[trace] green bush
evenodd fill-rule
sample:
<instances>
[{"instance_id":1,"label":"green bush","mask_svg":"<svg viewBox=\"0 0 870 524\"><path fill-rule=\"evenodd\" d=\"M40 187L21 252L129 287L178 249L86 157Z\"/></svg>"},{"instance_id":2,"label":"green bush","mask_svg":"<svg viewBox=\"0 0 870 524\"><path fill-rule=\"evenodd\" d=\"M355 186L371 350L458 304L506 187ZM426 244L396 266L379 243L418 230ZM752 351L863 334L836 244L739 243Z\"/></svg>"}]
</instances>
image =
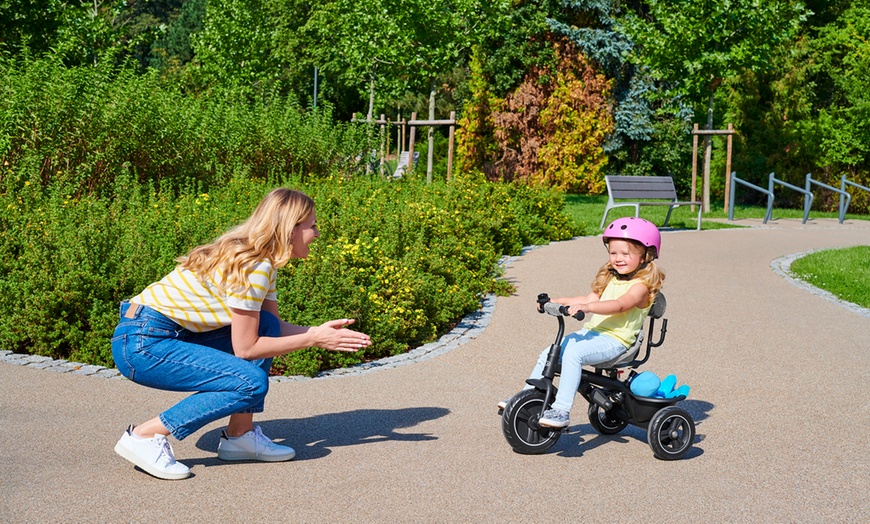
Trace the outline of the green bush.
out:
<instances>
[{"instance_id":1,"label":"green bush","mask_svg":"<svg viewBox=\"0 0 870 524\"><path fill-rule=\"evenodd\" d=\"M474 176L430 185L412 177L391 183L376 177L334 177L303 181L298 177L284 182L315 197L321 234L306 261L298 261L279 272L279 302L284 319L306 325L346 317L358 319L357 328L371 335L375 344L359 354L333 353L311 348L275 360L276 372L313 375L318 371L400 353L432 340L463 315L476 309L483 294L507 291L508 284L497 279L497 262L503 254L517 254L522 246L567 238L573 234L563 213L561 194L517 185L492 184ZM273 184L240 175L206 192L195 184L176 189L167 184L139 184L129 173L116 176L109 194L76 196L76 186L56 181L44 187L33 170L7 166L0 171L0 328L0 349L113 366L109 342L117 317L118 302L131 297L175 267L175 258L245 219Z\"/></svg>"},{"instance_id":2,"label":"green bush","mask_svg":"<svg viewBox=\"0 0 870 524\"><path fill-rule=\"evenodd\" d=\"M249 176L264 178L292 173L323 177L336 170L355 170L357 153L367 149L368 135L363 125L333 122L328 104L315 111L304 111L294 99L275 95L251 102L244 93L228 88L197 96L187 95L178 80L162 79L153 71L138 75L132 67L114 67L109 60L92 67L66 67L55 59L0 58L0 73L5 79L0 91L4 100L0 117L0 156L7 164L39 173L38 180L45 186L61 181L76 187L75 194L111 191L115 177L128 171L142 183L167 183L177 189L194 180L206 188L227 183L234 173L244 172Z\"/></svg>"}]
</instances>

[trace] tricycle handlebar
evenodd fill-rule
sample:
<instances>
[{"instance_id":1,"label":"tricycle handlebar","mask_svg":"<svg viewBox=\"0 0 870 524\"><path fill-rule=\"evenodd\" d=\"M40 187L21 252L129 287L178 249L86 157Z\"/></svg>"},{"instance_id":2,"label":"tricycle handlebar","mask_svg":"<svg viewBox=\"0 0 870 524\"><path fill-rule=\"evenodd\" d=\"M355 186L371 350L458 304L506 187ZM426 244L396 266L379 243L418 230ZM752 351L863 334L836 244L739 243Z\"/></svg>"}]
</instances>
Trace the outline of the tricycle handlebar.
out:
<instances>
[{"instance_id":1,"label":"tricycle handlebar","mask_svg":"<svg viewBox=\"0 0 870 524\"><path fill-rule=\"evenodd\" d=\"M543 312L553 316L569 316L569 307L567 306L552 302L547 302L539 305L543 308ZM578 320L582 320L586 317L583 311L579 311L572 316Z\"/></svg>"}]
</instances>

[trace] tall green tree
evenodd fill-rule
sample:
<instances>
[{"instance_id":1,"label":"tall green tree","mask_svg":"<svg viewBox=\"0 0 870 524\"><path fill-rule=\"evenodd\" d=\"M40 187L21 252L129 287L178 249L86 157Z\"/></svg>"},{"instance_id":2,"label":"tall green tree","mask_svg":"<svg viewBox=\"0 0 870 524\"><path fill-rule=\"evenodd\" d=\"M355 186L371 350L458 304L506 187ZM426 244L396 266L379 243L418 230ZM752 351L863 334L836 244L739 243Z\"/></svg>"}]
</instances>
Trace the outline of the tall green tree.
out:
<instances>
[{"instance_id":1,"label":"tall green tree","mask_svg":"<svg viewBox=\"0 0 870 524\"><path fill-rule=\"evenodd\" d=\"M273 42L275 34L275 25L267 10L264 0L208 0L202 31L192 35L197 71L202 88L212 84L262 88L280 77L280 68L273 57Z\"/></svg>"},{"instance_id":2,"label":"tall green tree","mask_svg":"<svg viewBox=\"0 0 870 524\"><path fill-rule=\"evenodd\" d=\"M706 130L712 130L714 122L714 101L717 90L724 81L747 71L757 71L767 68L780 46L792 40L806 18L807 12L802 3L789 0L726 0L715 2L699 2L691 0L644 0L636 15L625 17L624 28L636 44L634 60L649 67L656 78L670 82L673 90L699 106L706 105ZM709 175L710 153L710 135L705 140L705 166L703 190L704 208L709 209L710 190Z\"/></svg>"}]
</instances>

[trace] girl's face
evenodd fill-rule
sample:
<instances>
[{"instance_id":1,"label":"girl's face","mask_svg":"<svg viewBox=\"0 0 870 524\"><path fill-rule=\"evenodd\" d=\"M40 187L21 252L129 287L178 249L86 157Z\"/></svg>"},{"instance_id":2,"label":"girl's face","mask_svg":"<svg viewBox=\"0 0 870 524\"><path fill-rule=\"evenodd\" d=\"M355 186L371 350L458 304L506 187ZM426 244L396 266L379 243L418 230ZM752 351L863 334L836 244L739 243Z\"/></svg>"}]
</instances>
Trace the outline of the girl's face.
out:
<instances>
[{"instance_id":1,"label":"girl's face","mask_svg":"<svg viewBox=\"0 0 870 524\"><path fill-rule=\"evenodd\" d=\"M305 221L299 223L294 227L291 239L292 253L292 258L306 258L309 253L309 246L320 234L316 224L316 212L312 211L311 216Z\"/></svg>"},{"instance_id":2,"label":"girl's face","mask_svg":"<svg viewBox=\"0 0 870 524\"><path fill-rule=\"evenodd\" d=\"M629 274L637 270L641 263L643 254L639 247L628 241L619 239L611 239L608 246L609 254L609 261L612 267L621 275Z\"/></svg>"}]
</instances>

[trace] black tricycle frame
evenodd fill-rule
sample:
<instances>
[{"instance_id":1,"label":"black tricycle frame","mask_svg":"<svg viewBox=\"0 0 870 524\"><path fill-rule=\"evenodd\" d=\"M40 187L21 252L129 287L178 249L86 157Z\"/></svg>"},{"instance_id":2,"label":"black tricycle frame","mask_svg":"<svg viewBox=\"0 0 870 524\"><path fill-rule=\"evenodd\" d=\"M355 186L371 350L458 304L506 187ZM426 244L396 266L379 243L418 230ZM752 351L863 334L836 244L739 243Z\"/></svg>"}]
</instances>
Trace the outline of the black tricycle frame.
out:
<instances>
[{"instance_id":1,"label":"black tricycle frame","mask_svg":"<svg viewBox=\"0 0 870 524\"><path fill-rule=\"evenodd\" d=\"M625 380L619 378L624 367L636 368L647 362L652 348L663 345L667 329L667 319L663 317L666 304L663 294L659 293L655 303L650 309L648 333L644 344L643 329L639 334L637 343L624 354L625 358L603 364L593 370L583 368L578 392L589 403L588 412L589 422L594 429L604 435L617 434L629 424L647 430L648 442L655 456L665 461L683 458L692 446L695 434L694 422L690 414L675 404L687 397L655 398L637 396L630 389L631 380L638 374L633 368ZM548 294L539 294L537 311L555 316L558 322L557 336L549 351L542 378L526 380L533 389L524 389L509 400L501 413L505 438L516 452L527 454L542 454L552 447L567 428L557 430L537 424L543 412L550 407L555 398L557 389L553 382L560 371L561 344L565 330L564 317L569 315L568 307L551 302ZM661 324L657 340L653 340L656 322L660 318ZM579 312L573 317L582 321L583 313ZM643 357L638 359L641 347L645 348Z\"/></svg>"}]
</instances>

